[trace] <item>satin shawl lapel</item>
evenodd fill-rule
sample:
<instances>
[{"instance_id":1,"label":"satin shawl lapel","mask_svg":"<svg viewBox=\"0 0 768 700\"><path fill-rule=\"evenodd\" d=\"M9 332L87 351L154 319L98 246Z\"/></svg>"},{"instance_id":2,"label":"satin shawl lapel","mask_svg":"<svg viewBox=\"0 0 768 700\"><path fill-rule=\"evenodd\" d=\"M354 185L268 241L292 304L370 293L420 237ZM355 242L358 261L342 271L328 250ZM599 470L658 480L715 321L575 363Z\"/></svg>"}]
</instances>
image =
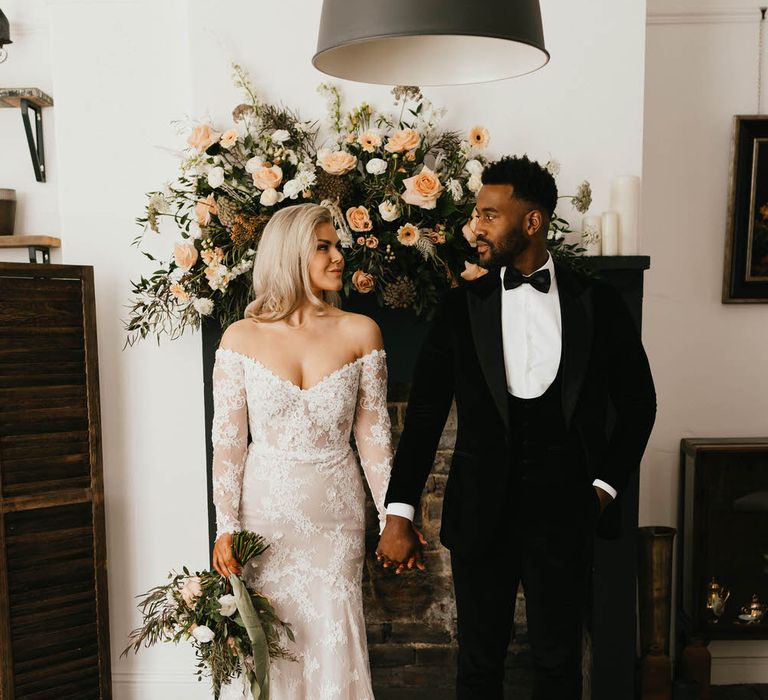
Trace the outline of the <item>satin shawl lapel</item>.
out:
<instances>
[{"instance_id":1,"label":"satin shawl lapel","mask_svg":"<svg viewBox=\"0 0 768 700\"><path fill-rule=\"evenodd\" d=\"M493 271L467 286L467 302L473 339L481 367L492 396L507 430L509 429L509 415L506 373L504 361L501 319L501 282L498 271Z\"/></svg>"},{"instance_id":2,"label":"satin shawl lapel","mask_svg":"<svg viewBox=\"0 0 768 700\"><path fill-rule=\"evenodd\" d=\"M570 425L588 366L592 342L594 320L592 310L591 290L580 278L568 269L555 264L561 312L562 330L562 409L566 427Z\"/></svg>"}]
</instances>

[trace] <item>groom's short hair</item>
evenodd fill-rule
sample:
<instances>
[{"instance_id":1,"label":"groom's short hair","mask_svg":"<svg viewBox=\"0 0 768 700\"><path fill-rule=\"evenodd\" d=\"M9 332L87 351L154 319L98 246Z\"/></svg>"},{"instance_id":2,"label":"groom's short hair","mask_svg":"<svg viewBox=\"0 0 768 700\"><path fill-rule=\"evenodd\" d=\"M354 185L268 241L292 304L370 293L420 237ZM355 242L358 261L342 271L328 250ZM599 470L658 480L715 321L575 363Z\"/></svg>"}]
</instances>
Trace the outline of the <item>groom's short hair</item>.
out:
<instances>
[{"instance_id":1,"label":"groom's short hair","mask_svg":"<svg viewBox=\"0 0 768 700\"><path fill-rule=\"evenodd\" d=\"M537 162L530 160L526 155L520 157L514 156L505 156L487 165L482 174L482 183L489 185L507 184L513 186L513 196L539 207L550 217L554 214L558 196L556 183L551 173Z\"/></svg>"}]
</instances>

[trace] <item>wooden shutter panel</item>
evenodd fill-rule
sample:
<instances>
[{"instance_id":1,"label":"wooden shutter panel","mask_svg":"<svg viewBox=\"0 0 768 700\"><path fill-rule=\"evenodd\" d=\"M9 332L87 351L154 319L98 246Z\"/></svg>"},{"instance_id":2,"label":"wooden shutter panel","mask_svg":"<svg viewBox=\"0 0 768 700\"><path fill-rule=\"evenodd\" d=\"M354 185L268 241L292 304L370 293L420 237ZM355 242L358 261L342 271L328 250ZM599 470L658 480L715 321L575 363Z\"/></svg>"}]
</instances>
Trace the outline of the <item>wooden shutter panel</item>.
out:
<instances>
[{"instance_id":1,"label":"wooden shutter panel","mask_svg":"<svg viewBox=\"0 0 768 700\"><path fill-rule=\"evenodd\" d=\"M92 267L0 263L0 700L87 699L111 699L109 637L96 331Z\"/></svg>"}]
</instances>

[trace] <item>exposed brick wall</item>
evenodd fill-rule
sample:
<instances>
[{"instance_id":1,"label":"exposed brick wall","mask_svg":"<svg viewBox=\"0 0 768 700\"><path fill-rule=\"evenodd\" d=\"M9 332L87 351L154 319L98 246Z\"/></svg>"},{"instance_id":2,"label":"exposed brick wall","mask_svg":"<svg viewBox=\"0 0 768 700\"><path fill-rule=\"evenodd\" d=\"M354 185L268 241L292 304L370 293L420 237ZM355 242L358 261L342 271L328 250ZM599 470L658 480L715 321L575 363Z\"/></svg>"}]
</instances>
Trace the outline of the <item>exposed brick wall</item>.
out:
<instances>
[{"instance_id":1,"label":"exposed brick wall","mask_svg":"<svg viewBox=\"0 0 768 700\"><path fill-rule=\"evenodd\" d=\"M429 543L425 547L426 572L409 572L397 575L380 567L373 556L378 538L378 528L372 503L368 502L367 556L363 579L363 587L374 690L377 700L441 700L454 697L456 658L456 615L448 552L439 542L440 519L444 489L456 436L456 415L452 409L433 465L415 522ZM529 653L526 641L525 609L522 594L518 593L515 638L510 646L507 662L506 686L515 700L525 700L529 695L530 684ZM390 414L395 445L401 434L406 403L399 395L390 393Z\"/></svg>"}]
</instances>

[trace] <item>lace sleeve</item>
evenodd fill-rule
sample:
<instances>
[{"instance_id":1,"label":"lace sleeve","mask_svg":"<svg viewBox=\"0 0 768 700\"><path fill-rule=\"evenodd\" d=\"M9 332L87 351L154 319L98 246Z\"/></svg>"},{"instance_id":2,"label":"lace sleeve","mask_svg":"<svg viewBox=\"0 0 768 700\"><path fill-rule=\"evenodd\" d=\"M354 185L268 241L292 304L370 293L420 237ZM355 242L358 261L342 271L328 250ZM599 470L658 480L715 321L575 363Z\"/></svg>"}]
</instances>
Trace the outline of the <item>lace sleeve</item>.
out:
<instances>
[{"instance_id":1,"label":"lace sleeve","mask_svg":"<svg viewBox=\"0 0 768 700\"><path fill-rule=\"evenodd\" d=\"M380 529L384 527L386 516L384 501L389 481L392 461L392 444L390 420L387 405L387 370L384 350L375 350L361 359L361 372L354 426L354 435L362 467L373 497L379 515Z\"/></svg>"},{"instance_id":2,"label":"lace sleeve","mask_svg":"<svg viewBox=\"0 0 768 700\"><path fill-rule=\"evenodd\" d=\"M216 510L217 524L217 537L225 533L232 533L240 530L239 513L243 472L247 448L248 429L247 406L242 361L236 353L220 348L216 354L213 377L214 412L212 430L213 460L213 499Z\"/></svg>"}]
</instances>

